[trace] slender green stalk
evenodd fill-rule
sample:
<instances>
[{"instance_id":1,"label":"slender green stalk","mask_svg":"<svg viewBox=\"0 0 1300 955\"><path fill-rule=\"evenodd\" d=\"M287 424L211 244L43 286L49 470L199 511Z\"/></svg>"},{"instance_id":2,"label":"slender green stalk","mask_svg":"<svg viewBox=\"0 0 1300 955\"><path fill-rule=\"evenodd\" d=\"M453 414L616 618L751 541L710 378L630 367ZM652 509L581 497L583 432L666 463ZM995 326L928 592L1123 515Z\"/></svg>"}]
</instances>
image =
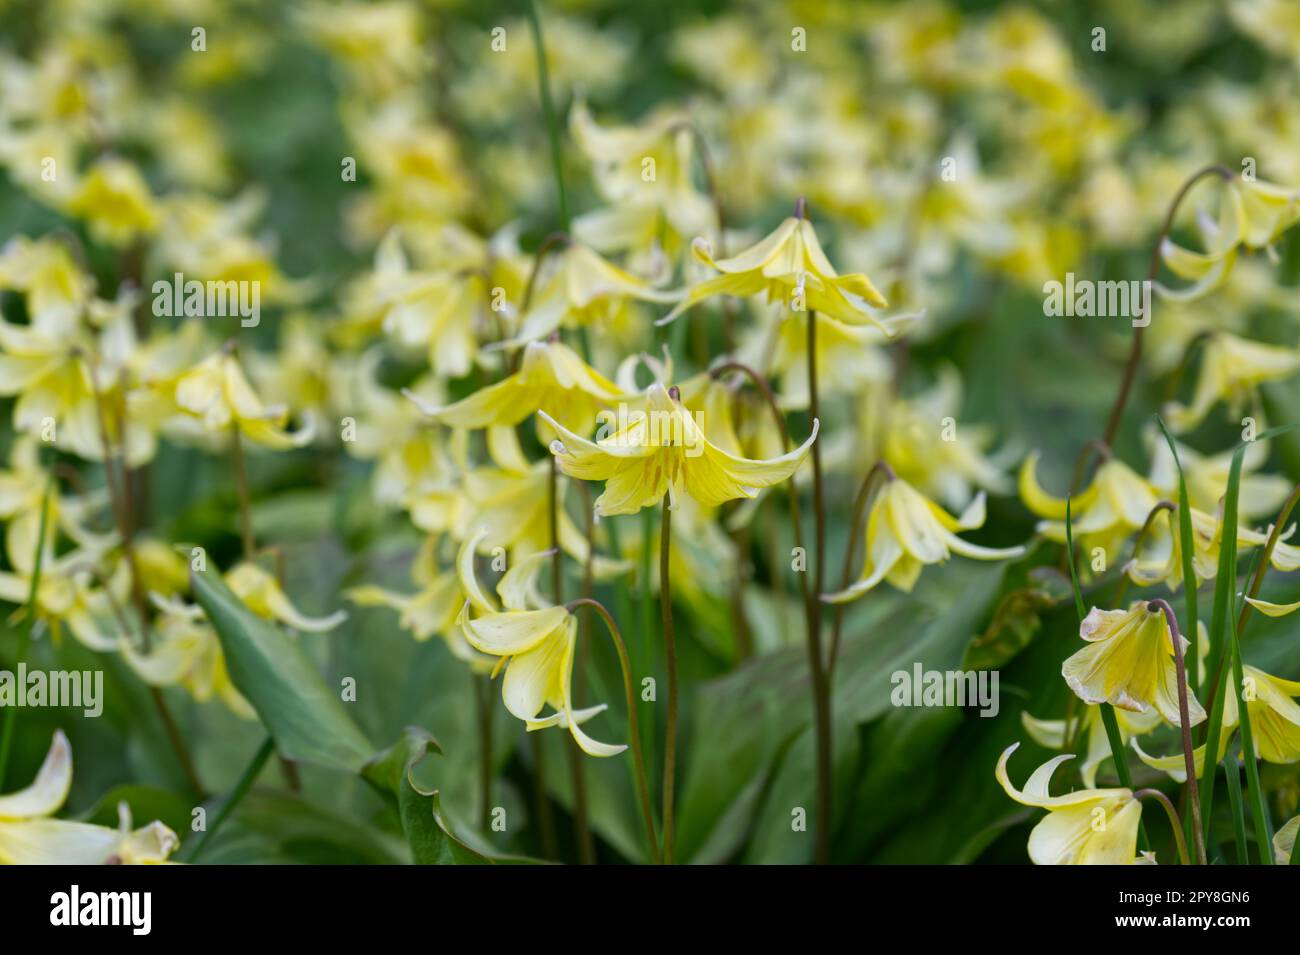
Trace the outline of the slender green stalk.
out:
<instances>
[{"instance_id":1,"label":"slender green stalk","mask_svg":"<svg viewBox=\"0 0 1300 955\"><path fill-rule=\"evenodd\" d=\"M42 573L44 552L48 530L49 504L55 485L54 473L51 467L42 495L36 550L33 560L33 567L24 614L27 618L19 636L15 669L25 663L29 652L32 631L37 621L37 600ZM0 792L4 791L4 782L18 710L17 705L5 709L3 727L0 731Z\"/></svg>"},{"instance_id":2,"label":"slender green stalk","mask_svg":"<svg viewBox=\"0 0 1300 955\"><path fill-rule=\"evenodd\" d=\"M653 608L654 599L651 586L654 529L652 508L644 508L640 515L640 533L639 610L639 637L637 651L638 673L649 674L654 670L655 658L655 636L653 628L654 613ZM644 744L653 762L656 748L655 723L654 719L647 721L644 730Z\"/></svg>"},{"instance_id":3,"label":"slender green stalk","mask_svg":"<svg viewBox=\"0 0 1300 955\"><path fill-rule=\"evenodd\" d=\"M1178 476L1178 511L1180 552L1186 610L1185 623L1188 634L1190 658L1193 662L1189 670L1189 684L1194 695L1199 692L1198 662L1199 658L1198 589L1194 565L1194 547L1189 498L1184 475L1176 445L1162 418L1156 414L1156 419L1173 456Z\"/></svg>"},{"instance_id":4,"label":"slender green stalk","mask_svg":"<svg viewBox=\"0 0 1300 955\"><path fill-rule=\"evenodd\" d=\"M628 714L630 744L633 752L637 790L647 837L647 847L653 861L658 864L661 860L649 789L644 753L641 745L635 686L627 647L613 618L605 607L596 600L584 597L571 602L567 606L571 611L580 606L590 606L601 615L615 644L623 677L625 698Z\"/></svg>"},{"instance_id":5,"label":"slender green stalk","mask_svg":"<svg viewBox=\"0 0 1300 955\"><path fill-rule=\"evenodd\" d=\"M481 826L484 831L490 831L492 810L493 766L493 695L491 681L485 676L474 676L474 681L476 700L478 707L478 722L480 745L480 816Z\"/></svg>"},{"instance_id":6,"label":"slender green stalk","mask_svg":"<svg viewBox=\"0 0 1300 955\"><path fill-rule=\"evenodd\" d=\"M1228 797L1234 824L1234 837L1239 865L1249 865L1249 856L1241 789L1240 769L1235 754L1230 754L1225 764Z\"/></svg>"},{"instance_id":7,"label":"slender green stalk","mask_svg":"<svg viewBox=\"0 0 1300 955\"><path fill-rule=\"evenodd\" d=\"M1155 798L1165 810L1170 822L1175 839L1178 854L1181 865L1190 865L1187 846L1183 834L1183 826L1176 810L1172 803L1164 793L1156 789L1149 788L1140 790L1134 793L1135 798Z\"/></svg>"},{"instance_id":8,"label":"slender green stalk","mask_svg":"<svg viewBox=\"0 0 1300 955\"><path fill-rule=\"evenodd\" d=\"M1253 740L1253 730L1248 706L1242 699L1238 705L1240 721L1242 751L1245 762L1247 783L1256 837L1262 864L1269 865L1274 864L1271 849L1272 834L1266 805L1259 777L1258 760ZM1243 668L1235 623L1235 619L1230 622L1232 644L1231 648L1233 671L1235 682L1234 692L1240 693L1244 683Z\"/></svg>"},{"instance_id":9,"label":"slender green stalk","mask_svg":"<svg viewBox=\"0 0 1300 955\"><path fill-rule=\"evenodd\" d=\"M891 467L882 459L872 466L859 487L850 516L849 537L845 552L840 586L841 592L851 585L854 563L854 556L858 548L859 530L862 526L867 505L877 484L876 477L890 482L896 477ZM833 620L828 670L832 670L838 658L845 612L845 603L836 604Z\"/></svg>"},{"instance_id":10,"label":"slender green stalk","mask_svg":"<svg viewBox=\"0 0 1300 955\"><path fill-rule=\"evenodd\" d=\"M211 826L206 829L192 851L188 853L186 861L192 864L196 861L206 846L247 793L258 775L275 749L274 741L269 735L259 748L216 815Z\"/></svg>"},{"instance_id":11,"label":"slender green stalk","mask_svg":"<svg viewBox=\"0 0 1300 955\"><path fill-rule=\"evenodd\" d=\"M529 0L528 5L529 20L533 38L540 96L548 135L552 165L557 188L558 209L563 229L567 232L571 228L563 170L563 163L558 116L555 108L549 81L549 74L541 22L535 0Z\"/></svg>"},{"instance_id":12,"label":"slender green stalk","mask_svg":"<svg viewBox=\"0 0 1300 955\"><path fill-rule=\"evenodd\" d=\"M232 440L231 447L239 504L241 535L244 559L253 560L256 549L251 514L251 503L246 464L242 441L242 437L238 424L234 423L231 428Z\"/></svg>"},{"instance_id":13,"label":"slender green stalk","mask_svg":"<svg viewBox=\"0 0 1300 955\"><path fill-rule=\"evenodd\" d=\"M668 684L667 717L664 756L662 810L664 832L662 857L665 864L673 864L674 836L674 801L678 707L678 678L675 634L671 598L670 571L671 521L670 497L666 493L661 503L660 574L660 587L661 619L664 637Z\"/></svg>"}]
</instances>

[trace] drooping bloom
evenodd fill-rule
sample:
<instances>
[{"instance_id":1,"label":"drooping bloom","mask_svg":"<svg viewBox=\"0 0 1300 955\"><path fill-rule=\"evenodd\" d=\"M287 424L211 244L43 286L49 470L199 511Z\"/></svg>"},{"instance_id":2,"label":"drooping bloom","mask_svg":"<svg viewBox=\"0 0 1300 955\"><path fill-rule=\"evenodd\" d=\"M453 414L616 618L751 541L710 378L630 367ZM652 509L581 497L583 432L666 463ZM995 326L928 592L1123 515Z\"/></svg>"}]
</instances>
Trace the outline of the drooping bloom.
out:
<instances>
[{"instance_id":1,"label":"drooping bloom","mask_svg":"<svg viewBox=\"0 0 1300 955\"><path fill-rule=\"evenodd\" d=\"M1108 562L1119 554L1120 549L1129 536L1141 528L1158 499L1155 490L1148 482L1117 458L1108 458L1099 465L1089 485L1072 499L1070 505L1072 533L1080 548L1089 549L1100 546L1104 549ZM1064 543L1067 539L1065 520L1068 501L1048 494L1039 484L1036 473L1040 452L1034 451L1026 457L1019 475L1020 496L1028 509L1042 519L1037 527L1039 533L1052 540Z\"/></svg>"},{"instance_id":2,"label":"drooping bloom","mask_svg":"<svg viewBox=\"0 0 1300 955\"><path fill-rule=\"evenodd\" d=\"M1178 685L1172 633L1164 613L1149 608L1147 601L1135 601L1128 610L1104 610L1094 607L1080 624L1080 636L1089 644L1063 662L1062 674L1072 691L1087 704L1109 703L1118 708L1143 714L1154 708L1168 723L1180 724ZM1194 725L1204 720L1206 715L1201 703L1188 691L1189 722ZM1179 639L1185 653L1188 641L1180 635Z\"/></svg>"},{"instance_id":3,"label":"drooping bloom","mask_svg":"<svg viewBox=\"0 0 1300 955\"><path fill-rule=\"evenodd\" d=\"M626 425L595 443L563 427L543 409L538 414L558 432L561 439L550 446L563 472L578 479L606 481L605 491L595 501L596 512L603 516L633 513L660 502L667 493L671 500L681 489L705 506L716 506L732 499L756 497L759 488L769 487L790 477L801 464L817 436L819 424L815 419L811 435L800 447L778 457L765 460L748 459L725 452L710 441L700 423L658 382L646 390L645 409L629 412Z\"/></svg>"},{"instance_id":4,"label":"drooping bloom","mask_svg":"<svg viewBox=\"0 0 1300 955\"><path fill-rule=\"evenodd\" d=\"M577 636L577 619L563 606L546 606L536 591L536 575L550 555L542 551L518 562L505 573L496 587L504 609L498 607L481 587L473 570L474 551L485 536L481 531L464 541L457 560L458 575L467 598L458 621L468 643L480 652L500 658L497 669L505 668L501 695L507 709L533 731L555 726L567 727L580 748L589 755L601 757L616 756L628 747L594 741L580 726L607 708L603 705L575 710L572 697L572 675ZM538 717L547 704L554 710L550 715Z\"/></svg>"},{"instance_id":5,"label":"drooping bloom","mask_svg":"<svg viewBox=\"0 0 1300 955\"><path fill-rule=\"evenodd\" d=\"M1085 707L1082 716L1075 716L1069 720L1039 719L1026 712L1021 713L1022 724L1033 740L1047 749L1060 750L1080 732L1087 734L1086 751L1079 773L1086 788L1094 788L1099 767L1113 756L1103 723L1099 706L1090 705ZM1145 713L1137 713L1115 709L1121 741L1126 743L1132 738L1136 749L1136 737L1153 731L1161 722L1160 714L1153 709ZM1178 759L1181 764L1183 758L1180 752Z\"/></svg>"},{"instance_id":6,"label":"drooping bloom","mask_svg":"<svg viewBox=\"0 0 1300 955\"><path fill-rule=\"evenodd\" d=\"M1276 864L1285 865L1290 863L1295 850L1295 845L1300 828L1300 814L1293 817L1275 832L1272 842Z\"/></svg>"},{"instance_id":7,"label":"drooping bloom","mask_svg":"<svg viewBox=\"0 0 1300 955\"><path fill-rule=\"evenodd\" d=\"M175 403L187 415L187 422L203 433L219 437L233 427L252 442L272 449L281 450L306 446L314 437L314 428L310 423L293 434L284 429L290 415L287 408L266 406L254 391L234 355L223 348L211 355L179 378L175 385Z\"/></svg>"},{"instance_id":8,"label":"drooping bloom","mask_svg":"<svg viewBox=\"0 0 1300 955\"><path fill-rule=\"evenodd\" d=\"M975 559L996 560L1021 557L1025 547L989 548L971 544L958 536L957 532L981 527L985 519L985 496L981 491L959 517L954 517L898 477L887 478L872 504L867 521L864 564L861 578L848 589L822 597L829 603L841 603L857 599L884 580L903 591L911 591L924 566L945 563L951 553Z\"/></svg>"},{"instance_id":9,"label":"drooping bloom","mask_svg":"<svg viewBox=\"0 0 1300 955\"><path fill-rule=\"evenodd\" d=\"M1015 742L1001 754L995 772L996 778L1009 797L1023 805L1048 809L1048 814L1031 831L1028 848L1031 861L1036 865L1134 864L1142 806L1128 788L1095 789L1089 788L1059 796L1050 796L1049 785L1055 768L1074 757L1072 753L1055 757L1034 771L1022 792L1011 783L1007 771L1008 759L1020 744Z\"/></svg>"},{"instance_id":10,"label":"drooping bloom","mask_svg":"<svg viewBox=\"0 0 1300 955\"><path fill-rule=\"evenodd\" d=\"M1230 413L1238 414L1263 383L1287 379L1300 370L1300 351L1294 348L1259 343L1220 331L1211 337L1203 348L1200 372L1190 404L1169 403L1164 410L1164 416L1173 430L1180 433L1190 430L1200 423L1213 406L1221 400L1228 404Z\"/></svg>"},{"instance_id":11,"label":"drooping bloom","mask_svg":"<svg viewBox=\"0 0 1300 955\"><path fill-rule=\"evenodd\" d=\"M1199 224L1205 251L1197 252L1181 247L1167 237L1162 244L1161 253L1166 266L1176 275L1190 282L1189 286L1174 290L1158 284L1157 288L1167 299L1184 300L1199 298L1218 287L1231 271L1241 249L1252 251L1270 248L1277 239L1300 220L1300 192L1261 181L1232 176L1225 183L1217 221L1202 217Z\"/></svg>"},{"instance_id":12,"label":"drooping bloom","mask_svg":"<svg viewBox=\"0 0 1300 955\"><path fill-rule=\"evenodd\" d=\"M898 333L904 320L880 318L874 310L886 307L888 302L863 273L838 274L825 255L809 220L790 216L774 231L754 246L730 258L715 260L708 242L697 238L691 246L696 259L722 274L693 286L684 298L659 324L671 321L687 309L712 296L722 294L744 297L766 292L768 302L778 302L801 311L814 311L850 324L873 324L892 339Z\"/></svg>"},{"instance_id":13,"label":"drooping bloom","mask_svg":"<svg viewBox=\"0 0 1300 955\"><path fill-rule=\"evenodd\" d=\"M163 863L179 845L179 839L168 827L156 821L133 832L130 827L130 814L123 802L119 807L120 828L116 829L81 822L51 818L66 801L72 783L72 756L70 744L62 731L56 730L48 753L33 783L24 789L0 797L0 864L77 865Z\"/></svg>"},{"instance_id":14,"label":"drooping bloom","mask_svg":"<svg viewBox=\"0 0 1300 955\"><path fill-rule=\"evenodd\" d=\"M591 431L599 411L607 408L621 396L618 386L591 367L569 347L557 341L529 342L524 350L519 370L496 383L480 389L460 401L442 407L431 405L412 393L406 394L427 415L451 427L471 429L514 426L542 409L570 428L582 432Z\"/></svg>"},{"instance_id":15,"label":"drooping bloom","mask_svg":"<svg viewBox=\"0 0 1300 955\"><path fill-rule=\"evenodd\" d=\"M298 631L310 633L323 633L334 629L347 618L346 611L339 610L325 617L310 617L299 611L284 592L276 577L255 563L244 562L237 565L228 572L225 579L231 590L258 616L276 621Z\"/></svg>"}]
</instances>

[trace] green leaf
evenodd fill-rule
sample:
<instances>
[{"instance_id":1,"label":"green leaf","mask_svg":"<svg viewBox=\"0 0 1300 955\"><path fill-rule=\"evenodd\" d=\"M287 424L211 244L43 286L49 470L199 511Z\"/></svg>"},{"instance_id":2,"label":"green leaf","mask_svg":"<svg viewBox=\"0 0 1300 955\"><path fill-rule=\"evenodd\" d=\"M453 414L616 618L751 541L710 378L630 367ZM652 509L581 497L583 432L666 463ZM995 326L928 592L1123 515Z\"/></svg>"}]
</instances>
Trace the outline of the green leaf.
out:
<instances>
[{"instance_id":1,"label":"green leaf","mask_svg":"<svg viewBox=\"0 0 1300 955\"><path fill-rule=\"evenodd\" d=\"M441 748L432 735L419 728L407 727L398 742L369 761L361 770L363 777L381 792L391 796L396 800L402 826L416 864L427 865L474 865L493 864L493 860L475 851L454 836L444 821L437 790L423 787L414 780L413 771L431 750L441 756Z\"/></svg>"},{"instance_id":2,"label":"green leaf","mask_svg":"<svg viewBox=\"0 0 1300 955\"><path fill-rule=\"evenodd\" d=\"M338 693L329 689L299 643L274 624L253 614L213 570L191 574L193 591L219 636L233 683L248 700L275 741L278 752L287 759L352 772L359 772L373 754L373 748L346 711Z\"/></svg>"}]
</instances>

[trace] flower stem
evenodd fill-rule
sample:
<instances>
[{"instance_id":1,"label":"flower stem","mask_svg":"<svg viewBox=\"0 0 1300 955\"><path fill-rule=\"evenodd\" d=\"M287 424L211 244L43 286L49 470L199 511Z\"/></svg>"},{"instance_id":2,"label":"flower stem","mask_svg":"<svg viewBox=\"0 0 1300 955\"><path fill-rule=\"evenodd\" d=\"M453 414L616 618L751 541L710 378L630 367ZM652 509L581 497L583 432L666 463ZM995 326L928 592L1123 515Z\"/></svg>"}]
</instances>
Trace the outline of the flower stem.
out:
<instances>
[{"instance_id":1,"label":"flower stem","mask_svg":"<svg viewBox=\"0 0 1300 955\"><path fill-rule=\"evenodd\" d=\"M216 815L211 826L203 834L192 851L188 853L187 862L194 863L212 838L247 793L258 775L275 749L274 740L269 735L259 748Z\"/></svg>"},{"instance_id":2,"label":"flower stem","mask_svg":"<svg viewBox=\"0 0 1300 955\"><path fill-rule=\"evenodd\" d=\"M1155 799L1163 806L1169 819L1174 836L1181 865L1190 865L1187 846L1183 834L1183 827L1177 811L1172 803L1164 793L1156 789L1146 788L1134 793L1135 798L1140 799L1149 797Z\"/></svg>"},{"instance_id":3,"label":"flower stem","mask_svg":"<svg viewBox=\"0 0 1300 955\"><path fill-rule=\"evenodd\" d=\"M1144 288L1149 288L1159 274L1162 246L1171 231L1174 219L1181 204L1194 185L1204 178L1214 174L1227 181L1233 178L1234 173L1223 165L1213 164L1202 168L1189 177L1174 196L1152 249ZM1135 326L1133 333L1129 354L1120 388L1108 419L1103 439L1106 445L1113 446L1120 422L1134 382L1142 351L1144 326Z\"/></svg>"},{"instance_id":4,"label":"flower stem","mask_svg":"<svg viewBox=\"0 0 1300 955\"><path fill-rule=\"evenodd\" d=\"M820 442L814 442L812 447L814 523L814 549L812 599L808 599L808 652L813 692L816 757L816 788L817 804L814 859L820 865L830 861L830 830L832 823L832 727L831 681L825 666L821 637L821 606L820 595L824 589L825 518L823 478ZM807 312L807 352L810 424L819 418L816 342L817 315L813 309ZM802 200L799 209L803 211Z\"/></svg>"},{"instance_id":5,"label":"flower stem","mask_svg":"<svg viewBox=\"0 0 1300 955\"><path fill-rule=\"evenodd\" d=\"M850 517L849 538L846 548L840 588L842 592L851 585L853 566L853 557L858 545L858 531L863 521L863 516L877 476L882 477L886 480L893 480L895 475L892 469L885 461L880 460L870 469L860 485ZM846 606L842 603L836 605L833 624L828 670L832 671L836 663L840 646L843 622Z\"/></svg>"},{"instance_id":6,"label":"flower stem","mask_svg":"<svg viewBox=\"0 0 1300 955\"><path fill-rule=\"evenodd\" d=\"M653 861L658 865L661 859L654 820L643 749L641 743L635 686L627 647L612 616L602 603L588 597L582 597L566 605L571 612L579 606L590 606L601 615L614 642L622 673L628 717L629 736L634 759L637 789L646 831L648 850Z\"/></svg>"},{"instance_id":7,"label":"flower stem","mask_svg":"<svg viewBox=\"0 0 1300 955\"><path fill-rule=\"evenodd\" d=\"M676 756L676 739L678 715L678 681L676 643L672 610L670 576L671 513L669 494L665 494L661 504L661 530L659 559L661 619L664 639L668 686L667 713L663 777L662 815L664 828L662 857L665 864L673 864L674 834L674 795Z\"/></svg>"},{"instance_id":8,"label":"flower stem","mask_svg":"<svg viewBox=\"0 0 1300 955\"><path fill-rule=\"evenodd\" d=\"M478 706L480 749L480 811L481 825L484 831L490 831L492 808L493 760L493 700L491 682L487 677L474 677L476 700Z\"/></svg>"},{"instance_id":9,"label":"flower stem","mask_svg":"<svg viewBox=\"0 0 1300 955\"><path fill-rule=\"evenodd\" d=\"M539 91L548 136L554 177L556 182L558 208L563 229L567 232L571 228L563 170L563 162L557 113L555 109L550 86L548 68L541 23L535 0L529 0L528 11L534 45Z\"/></svg>"},{"instance_id":10,"label":"flower stem","mask_svg":"<svg viewBox=\"0 0 1300 955\"><path fill-rule=\"evenodd\" d=\"M1180 724L1189 801L1191 808L1197 863L1203 865L1207 863L1203 830L1200 815L1200 802L1194 757L1189 710L1187 675L1181 636L1175 614L1168 602L1162 599L1156 599L1147 604L1150 611L1160 610L1164 615L1171 631L1177 675Z\"/></svg>"},{"instance_id":11,"label":"flower stem","mask_svg":"<svg viewBox=\"0 0 1300 955\"><path fill-rule=\"evenodd\" d=\"M580 863L585 865L594 863L594 845L589 825L585 776L580 752L571 737L565 743L566 755L569 765L573 790L575 839ZM560 503L558 466L553 455L549 457L548 508L550 546L552 553L552 595L554 604L559 607L563 602L563 555L558 543L558 524Z\"/></svg>"}]
</instances>

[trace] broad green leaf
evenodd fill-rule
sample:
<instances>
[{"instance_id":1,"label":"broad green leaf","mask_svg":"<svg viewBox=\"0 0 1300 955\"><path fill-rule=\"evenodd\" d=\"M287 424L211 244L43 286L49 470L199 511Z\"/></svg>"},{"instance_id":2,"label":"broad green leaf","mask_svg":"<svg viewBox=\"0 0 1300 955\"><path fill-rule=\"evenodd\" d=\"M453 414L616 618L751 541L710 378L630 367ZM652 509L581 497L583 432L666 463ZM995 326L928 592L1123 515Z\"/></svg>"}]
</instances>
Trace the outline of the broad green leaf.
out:
<instances>
[{"instance_id":1,"label":"broad green leaf","mask_svg":"<svg viewBox=\"0 0 1300 955\"><path fill-rule=\"evenodd\" d=\"M257 616L236 597L214 570L191 574L193 591L219 636L232 681L250 703L274 739L279 753L286 758L350 772L359 772L372 755L374 749L346 711L338 693L328 688L301 646L276 625Z\"/></svg>"}]
</instances>

